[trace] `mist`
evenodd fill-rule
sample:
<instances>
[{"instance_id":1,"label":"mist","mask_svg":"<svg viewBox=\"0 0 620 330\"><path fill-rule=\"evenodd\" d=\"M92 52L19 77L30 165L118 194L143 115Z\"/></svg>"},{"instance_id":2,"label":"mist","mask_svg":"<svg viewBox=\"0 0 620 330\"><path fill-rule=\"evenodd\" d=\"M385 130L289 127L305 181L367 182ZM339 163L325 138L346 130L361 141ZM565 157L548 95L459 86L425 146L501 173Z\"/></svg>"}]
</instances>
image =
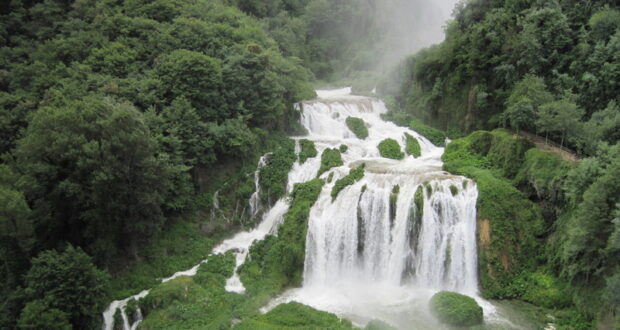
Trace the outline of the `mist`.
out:
<instances>
[{"instance_id":1,"label":"mist","mask_svg":"<svg viewBox=\"0 0 620 330\"><path fill-rule=\"evenodd\" d=\"M458 0L375 0L376 15L375 20L378 28L381 32L381 39L376 46L377 62L374 71L384 72L404 58L424 48L440 42L444 40L444 28L446 21L450 19L453 9Z\"/></svg>"}]
</instances>

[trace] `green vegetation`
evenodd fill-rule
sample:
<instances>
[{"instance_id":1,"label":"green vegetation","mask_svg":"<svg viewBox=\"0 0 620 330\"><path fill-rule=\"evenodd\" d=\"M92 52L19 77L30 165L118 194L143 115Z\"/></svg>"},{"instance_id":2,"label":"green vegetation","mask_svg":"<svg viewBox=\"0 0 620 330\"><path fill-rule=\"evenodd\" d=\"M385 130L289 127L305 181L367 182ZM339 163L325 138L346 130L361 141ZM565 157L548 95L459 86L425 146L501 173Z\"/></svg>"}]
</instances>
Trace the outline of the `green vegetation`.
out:
<instances>
[{"instance_id":1,"label":"green vegetation","mask_svg":"<svg viewBox=\"0 0 620 330\"><path fill-rule=\"evenodd\" d=\"M424 208L424 194L422 186L418 186L415 193L414 198L414 203L418 214L420 214L420 219L422 215Z\"/></svg>"},{"instance_id":2,"label":"green vegetation","mask_svg":"<svg viewBox=\"0 0 620 330\"><path fill-rule=\"evenodd\" d=\"M415 157L420 157L421 155L421 148L419 143L417 139L409 134L405 133L406 139L406 144L405 151L408 155L412 155Z\"/></svg>"},{"instance_id":3,"label":"green vegetation","mask_svg":"<svg viewBox=\"0 0 620 330\"><path fill-rule=\"evenodd\" d=\"M277 148L267 159L267 165L260 169L260 182L261 188L267 193L261 194L261 200L273 203L282 197L286 194L286 186L289 172L297 158L295 151L295 142L289 138L285 143Z\"/></svg>"},{"instance_id":4,"label":"green vegetation","mask_svg":"<svg viewBox=\"0 0 620 330\"><path fill-rule=\"evenodd\" d=\"M348 146L344 144L342 144L341 146L340 144L339 151L342 153L344 153L348 151Z\"/></svg>"},{"instance_id":5,"label":"green vegetation","mask_svg":"<svg viewBox=\"0 0 620 330\"><path fill-rule=\"evenodd\" d=\"M317 176L318 177L330 169L334 167L342 166L344 164L341 155L340 151L337 149L332 149L328 148L323 151L321 158L321 165L318 171Z\"/></svg>"},{"instance_id":6,"label":"green vegetation","mask_svg":"<svg viewBox=\"0 0 620 330\"><path fill-rule=\"evenodd\" d=\"M355 134L358 139L364 139L369 136L368 135L368 129L363 119L355 117L347 117L345 122L348 128Z\"/></svg>"},{"instance_id":7,"label":"green vegetation","mask_svg":"<svg viewBox=\"0 0 620 330\"><path fill-rule=\"evenodd\" d=\"M566 145L588 154L596 154L597 141L603 140L613 144L619 137L609 129L617 131L620 123L617 111L619 88L609 77L617 76L620 65L616 54L619 37L620 11L616 2L605 0L590 4L561 0L554 7L532 2L507 1L490 3L468 2L456 7L454 20L446 27L446 40L438 45L421 51L401 63L378 87L378 91L391 96L391 117L400 119L414 116L433 126L449 131L467 132L507 125L517 131L525 130L543 134L561 145Z\"/></svg>"},{"instance_id":8,"label":"green vegetation","mask_svg":"<svg viewBox=\"0 0 620 330\"><path fill-rule=\"evenodd\" d=\"M358 167L350 171L348 175L342 178L337 180L332 188L331 192L332 200L335 200L339 193L346 187L353 184L358 181L362 179L364 175L365 164L363 164Z\"/></svg>"},{"instance_id":9,"label":"green vegetation","mask_svg":"<svg viewBox=\"0 0 620 330\"><path fill-rule=\"evenodd\" d=\"M52 250L43 252L32 260L32 266L25 277L25 286L23 299L27 302L19 317L20 328L34 329L40 326L46 328L51 325L42 322L49 322L61 328L67 329L72 328L72 325L83 328L91 328L99 325L101 312L106 304L109 276L95 267L92 262L90 257L80 249L68 245L62 253Z\"/></svg>"},{"instance_id":10,"label":"green vegetation","mask_svg":"<svg viewBox=\"0 0 620 330\"><path fill-rule=\"evenodd\" d=\"M233 328L236 329L247 329L252 330L265 329L294 329L305 328L328 329L353 329L351 322L347 320L340 319L335 315L330 313L319 311L305 305L295 302L279 305L267 313L244 321Z\"/></svg>"},{"instance_id":11,"label":"green vegetation","mask_svg":"<svg viewBox=\"0 0 620 330\"><path fill-rule=\"evenodd\" d=\"M450 185L450 188L449 186L452 195L454 196L458 194L459 190L455 185Z\"/></svg>"},{"instance_id":12,"label":"green vegetation","mask_svg":"<svg viewBox=\"0 0 620 330\"><path fill-rule=\"evenodd\" d=\"M399 160L404 158L405 154L401 150L399 143L396 140L388 138L381 141L377 147L382 157L394 159Z\"/></svg>"},{"instance_id":13,"label":"green vegetation","mask_svg":"<svg viewBox=\"0 0 620 330\"><path fill-rule=\"evenodd\" d=\"M441 147L445 145L446 135L441 131L430 126L426 125L417 119L412 119L409 123L410 128L426 138L432 143L437 146Z\"/></svg>"},{"instance_id":14,"label":"green vegetation","mask_svg":"<svg viewBox=\"0 0 620 330\"><path fill-rule=\"evenodd\" d=\"M318 154L317 150L316 150L314 142L306 139L301 139L299 142L301 150L298 156L299 158L299 163L301 164L305 163L306 160L310 158L316 157Z\"/></svg>"},{"instance_id":15,"label":"green vegetation","mask_svg":"<svg viewBox=\"0 0 620 330\"><path fill-rule=\"evenodd\" d=\"M453 292L441 291L433 296L430 301L431 312L442 322L451 325L463 327L472 326L480 324L483 322L483 310L473 298Z\"/></svg>"}]
</instances>

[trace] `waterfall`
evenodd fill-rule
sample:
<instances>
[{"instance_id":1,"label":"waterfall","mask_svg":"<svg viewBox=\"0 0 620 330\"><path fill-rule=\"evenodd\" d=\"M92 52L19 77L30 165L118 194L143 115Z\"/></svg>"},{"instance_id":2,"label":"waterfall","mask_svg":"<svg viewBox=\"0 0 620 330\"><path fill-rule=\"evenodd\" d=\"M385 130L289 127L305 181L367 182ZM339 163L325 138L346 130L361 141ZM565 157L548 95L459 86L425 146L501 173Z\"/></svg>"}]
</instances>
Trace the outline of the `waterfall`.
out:
<instances>
[{"instance_id":1,"label":"waterfall","mask_svg":"<svg viewBox=\"0 0 620 330\"><path fill-rule=\"evenodd\" d=\"M267 165L267 160L271 153L267 153L260 158L257 165L257 168L254 174L255 191L254 191L249 200L250 212L251 217L256 217L260 210L261 205L260 204L260 171L263 167Z\"/></svg>"},{"instance_id":2,"label":"waterfall","mask_svg":"<svg viewBox=\"0 0 620 330\"><path fill-rule=\"evenodd\" d=\"M441 326L429 315L427 304L433 293L442 290L450 290L477 297L476 199L478 194L476 183L464 177L452 175L442 170L443 148L436 146L416 132L383 120L380 116L388 111L383 102L374 98L350 95L350 88L317 92L319 99L303 102L301 123L309 132L306 138L314 142L319 152L345 144L349 149L341 155L345 165L331 169L320 176L325 179L331 176L332 180L326 183L317 201L310 210L302 288L290 290L266 306L265 311L280 303L293 300L349 318L359 327L374 318L382 319L397 327L410 329L414 323L416 329L435 329ZM407 156L400 161L381 157L377 145L386 138L395 139L405 151L407 135L413 136L420 144L421 157ZM352 168L365 164L365 174L362 179L345 188L333 200L331 192L336 180L346 176ZM361 140L345 125L348 116L361 118L368 128L369 136ZM318 156L306 162L321 162ZM490 308L486 303L485 312Z\"/></svg>"}]
</instances>

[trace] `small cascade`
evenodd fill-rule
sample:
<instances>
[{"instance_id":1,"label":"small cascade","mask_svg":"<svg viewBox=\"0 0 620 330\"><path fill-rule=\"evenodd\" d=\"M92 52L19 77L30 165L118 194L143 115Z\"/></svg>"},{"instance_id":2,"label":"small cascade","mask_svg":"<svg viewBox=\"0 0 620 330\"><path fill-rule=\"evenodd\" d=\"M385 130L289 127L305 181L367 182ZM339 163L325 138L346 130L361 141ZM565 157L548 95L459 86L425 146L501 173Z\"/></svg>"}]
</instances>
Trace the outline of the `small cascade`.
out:
<instances>
[{"instance_id":1,"label":"small cascade","mask_svg":"<svg viewBox=\"0 0 620 330\"><path fill-rule=\"evenodd\" d=\"M251 196L249 201L250 213L251 217L256 217L261 210L260 195L260 171L263 167L267 165L267 161L271 153L267 153L260 158L257 165L257 168L254 174L255 191Z\"/></svg>"}]
</instances>

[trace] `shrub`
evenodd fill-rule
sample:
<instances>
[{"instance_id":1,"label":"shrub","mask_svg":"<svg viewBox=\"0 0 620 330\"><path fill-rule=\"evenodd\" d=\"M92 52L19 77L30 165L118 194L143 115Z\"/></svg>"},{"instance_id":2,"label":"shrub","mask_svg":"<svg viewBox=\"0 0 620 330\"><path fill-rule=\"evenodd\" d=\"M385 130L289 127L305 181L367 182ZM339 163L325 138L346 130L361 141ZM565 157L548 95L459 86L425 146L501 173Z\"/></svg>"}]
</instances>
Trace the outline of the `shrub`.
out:
<instances>
[{"instance_id":1,"label":"shrub","mask_svg":"<svg viewBox=\"0 0 620 330\"><path fill-rule=\"evenodd\" d=\"M424 124L420 120L414 119L410 122L409 126L415 131L426 138L431 142L437 146L445 146L445 140L446 136L443 132L439 130Z\"/></svg>"},{"instance_id":2,"label":"shrub","mask_svg":"<svg viewBox=\"0 0 620 330\"><path fill-rule=\"evenodd\" d=\"M348 146L344 144L343 144L339 147L339 151L342 153L344 153L348 150Z\"/></svg>"},{"instance_id":3,"label":"shrub","mask_svg":"<svg viewBox=\"0 0 620 330\"><path fill-rule=\"evenodd\" d=\"M326 312L316 310L308 306L295 302L279 305L264 315L260 315L236 325L234 329L250 329L252 330L273 329L353 329L351 322L344 319L339 319L336 315Z\"/></svg>"},{"instance_id":4,"label":"shrub","mask_svg":"<svg viewBox=\"0 0 620 330\"><path fill-rule=\"evenodd\" d=\"M420 157L421 155L421 148L419 143L417 139L409 134L405 133L406 139L406 146L405 150L408 155L411 155L415 157Z\"/></svg>"},{"instance_id":5,"label":"shrub","mask_svg":"<svg viewBox=\"0 0 620 330\"><path fill-rule=\"evenodd\" d=\"M450 325L459 326L474 326L482 323L483 319L483 310L473 298L457 293L445 291L441 291L433 296L430 303L431 312L442 322Z\"/></svg>"},{"instance_id":6,"label":"shrub","mask_svg":"<svg viewBox=\"0 0 620 330\"><path fill-rule=\"evenodd\" d=\"M299 141L301 150L299 154L299 163L302 164L308 159L311 158L316 157L318 153L315 147L315 146L314 142L306 139L303 139Z\"/></svg>"},{"instance_id":7,"label":"shrub","mask_svg":"<svg viewBox=\"0 0 620 330\"><path fill-rule=\"evenodd\" d=\"M364 175L364 170L365 164L362 165L350 171L348 175L336 181L331 191L332 200L335 200L340 191L346 187L353 184L358 181L362 179Z\"/></svg>"},{"instance_id":8,"label":"shrub","mask_svg":"<svg viewBox=\"0 0 620 330\"><path fill-rule=\"evenodd\" d=\"M345 163L343 163L340 151L337 149L325 149L321 156L321 165L317 173L317 177L330 169L334 167L342 166Z\"/></svg>"},{"instance_id":9,"label":"shrub","mask_svg":"<svg viewBox=\"0 0 620 330\"><path fill-rule=\"evenodd\" d=\"M400 146L397 141L388 138L379 143L378 148L381 156L387 158L399 160L404 158L405 154L401 151Z\"/></svg>"},{"instance_id":10,"label":"shrub","mask_svg":"<svg viewBox=\"0 0 620 330\"><path fill-rule=\"evenodd\" d=\"M260 170L260 184L263 191L268 192L265 194L261 194L261 198L265 201L267 200L274 201L282 197L286 192L286 185L288 177L288 174L294 163L297 157L294 150L295 146L293 140L287 139L273 153L267 160L267 165Z\"/></svg>"},{"instance_id":11,"label":"shrub","mask_svg":"<svg viewBox=\"0 0 620 330\"><path fill-rule=\"evenodd\" d=\"M355 117L347 117L346 121L345 122L348 128L355 134L358 139L364 139L369 136L367 127L363 119Z\"/></svg>"}]
</instances>

